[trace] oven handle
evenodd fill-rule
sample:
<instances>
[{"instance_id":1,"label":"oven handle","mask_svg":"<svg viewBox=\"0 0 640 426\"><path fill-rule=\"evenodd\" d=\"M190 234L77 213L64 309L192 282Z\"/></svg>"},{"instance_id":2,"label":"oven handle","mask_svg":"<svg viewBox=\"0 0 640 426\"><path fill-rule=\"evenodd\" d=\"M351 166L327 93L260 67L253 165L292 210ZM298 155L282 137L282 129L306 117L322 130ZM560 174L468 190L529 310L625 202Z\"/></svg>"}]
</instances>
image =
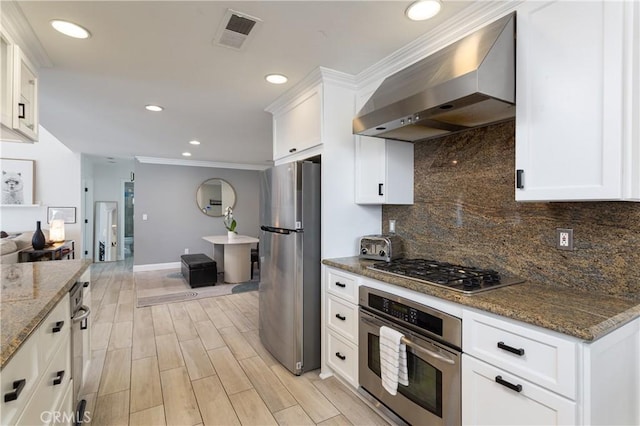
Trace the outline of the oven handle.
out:
<instances>
[{"instance_id":1,"label":"oven handle","mask_svg":"<svg viewBox=\"0 0 640 426\"><path fill-rule=\"evenodd\" d=\"M452 359L441 354L425 348L412 341L405 337L402 337L401 340L402 343L416 351L425 355L439 360L449 364L454 365L456 361ZM372 320L367 318L361 317L361 320L370 325L376 327L380 327L386 324L379 321Z\"/></svg>"},{"instance_id":2,"label":"oven handle","mask_svg":"<svg viewBox=\"0 0 640 426\"><path fill-rule=\"evenodd\" d=\"M83 320L89 316L91 312L89 307L85 305L81 305L78 309L78 313L80 311L84 311L82 314L78 315L77 314L73 316L72 320L74 321L72 322L78 322Z\"/></svg>"}]
</instances>

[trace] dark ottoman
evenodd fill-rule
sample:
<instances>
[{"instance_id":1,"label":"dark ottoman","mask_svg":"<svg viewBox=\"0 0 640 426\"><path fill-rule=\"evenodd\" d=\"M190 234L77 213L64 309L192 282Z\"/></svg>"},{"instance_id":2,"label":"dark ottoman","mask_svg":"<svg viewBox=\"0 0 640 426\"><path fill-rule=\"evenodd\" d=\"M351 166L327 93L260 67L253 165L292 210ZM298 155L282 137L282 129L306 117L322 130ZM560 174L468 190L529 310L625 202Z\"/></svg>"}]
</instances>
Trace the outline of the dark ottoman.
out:
<instances>
[{"instance_id":1,"label":"dark ottoman","mask_svg":"<svg viewBox=\"0 0 640 426\"><path fill-rule=\"evenodd\" d=\"M216 284L217 280L217 268L216 263L214 260L203 254L186 254L181 256L181 270L182 274L192 288L196 287L211 286Z\"/></svg>"}]
</instances>

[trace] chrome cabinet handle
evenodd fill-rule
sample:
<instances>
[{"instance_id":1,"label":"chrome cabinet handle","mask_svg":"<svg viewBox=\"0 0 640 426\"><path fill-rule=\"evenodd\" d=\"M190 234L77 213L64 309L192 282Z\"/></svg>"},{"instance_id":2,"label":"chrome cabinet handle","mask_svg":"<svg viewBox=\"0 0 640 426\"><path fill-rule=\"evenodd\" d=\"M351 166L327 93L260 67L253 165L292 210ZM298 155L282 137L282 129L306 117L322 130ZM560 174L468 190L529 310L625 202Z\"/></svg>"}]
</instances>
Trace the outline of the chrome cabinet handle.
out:
<instances>
[{"instance_id":1,"label":"chrome cabinet handle","mask_svg":"<svg viewBox=\"0 0 640 426\"><path fill-rule=\"evenodd\" d=\"M24 388L26 384L26 379L19 379L21 380L14 381L13 384L13 391L5 394L4 397L4 403L9 402L17 400L19 396Z\"/></svg>"}]
</instances>

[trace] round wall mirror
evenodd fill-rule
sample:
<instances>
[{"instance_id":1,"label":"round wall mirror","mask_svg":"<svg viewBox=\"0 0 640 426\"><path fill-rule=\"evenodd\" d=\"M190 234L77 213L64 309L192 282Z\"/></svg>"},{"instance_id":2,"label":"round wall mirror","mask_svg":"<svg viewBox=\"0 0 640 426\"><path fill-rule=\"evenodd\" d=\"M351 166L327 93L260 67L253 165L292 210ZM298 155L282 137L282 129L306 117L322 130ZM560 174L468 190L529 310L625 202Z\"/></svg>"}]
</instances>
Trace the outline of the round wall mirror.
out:
<instances>
[{"instance_id":1,"label":"round wall mirror","mask_svg":"<svg viewBox=\"0 0 640 426\"><path fill-rule=\"evenodd\" d=\"M204 214L211 217L220 217L224 215L226 207L235 208L236 194L234 188L224 179L214 178L204 181L199 187L196 194L196 202L200 211Z\"/></svg>"}]
</instances>

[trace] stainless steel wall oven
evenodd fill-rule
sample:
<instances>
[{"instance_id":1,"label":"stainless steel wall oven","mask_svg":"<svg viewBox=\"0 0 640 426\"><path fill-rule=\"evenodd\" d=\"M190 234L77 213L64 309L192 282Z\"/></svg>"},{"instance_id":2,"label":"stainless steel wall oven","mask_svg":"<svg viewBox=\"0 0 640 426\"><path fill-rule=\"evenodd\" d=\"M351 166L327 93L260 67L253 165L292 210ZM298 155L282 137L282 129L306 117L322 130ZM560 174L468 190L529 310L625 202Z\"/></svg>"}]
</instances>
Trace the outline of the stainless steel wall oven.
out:
<instances>
[{"instance_id":1,"label":"stainless steel wall oven","mask_svg":"<svg viewBox=\"0 0 640 426\"><path fill-rule=\"evenodd\" d=\"M379 401L396 415L409 424L420 425L459 425L461 421L461 319L403 298L375 289L363 286L359 290L360 317L359 328L359 379L362 389ZM380 371L379 331L381 326L391 327L404 335L403 342L406 346L409 381L409 386L398 385L398 392L394 397L382 387Z\"/></svg>"}]
</instances>

